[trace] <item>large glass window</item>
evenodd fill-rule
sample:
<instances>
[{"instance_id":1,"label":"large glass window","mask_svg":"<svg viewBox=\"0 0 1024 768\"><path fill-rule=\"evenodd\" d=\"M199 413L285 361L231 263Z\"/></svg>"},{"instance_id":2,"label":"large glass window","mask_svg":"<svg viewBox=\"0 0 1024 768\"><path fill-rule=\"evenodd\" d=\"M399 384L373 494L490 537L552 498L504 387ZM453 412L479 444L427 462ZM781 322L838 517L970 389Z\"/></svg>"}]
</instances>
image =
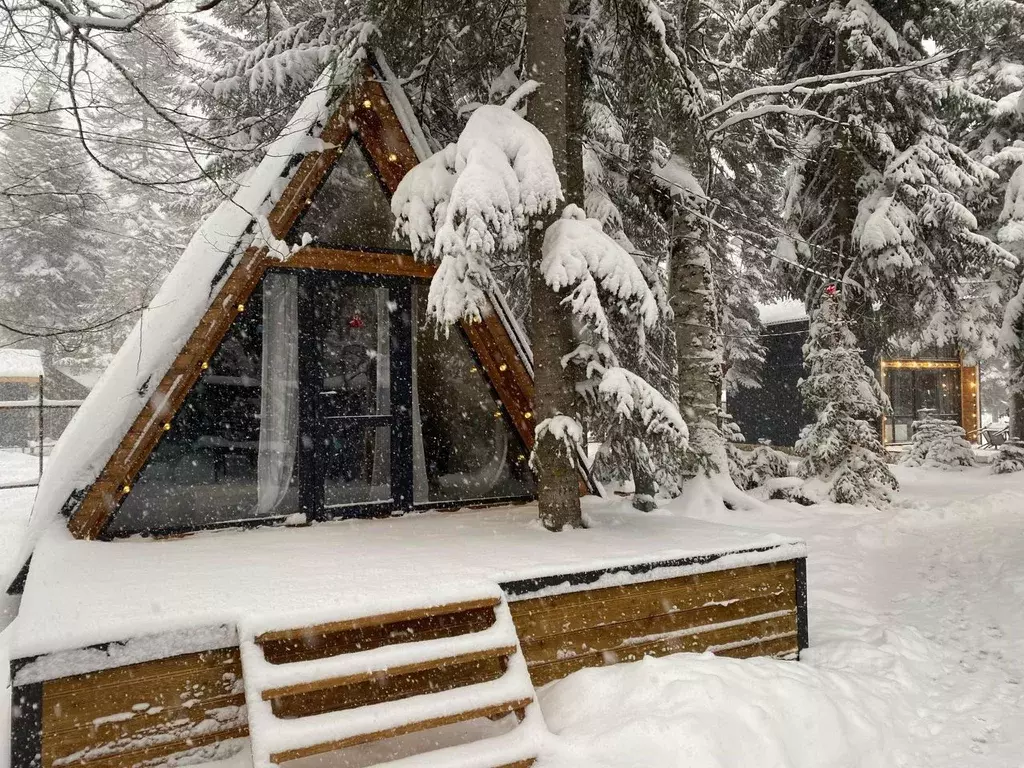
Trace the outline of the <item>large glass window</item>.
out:
<instances>
[{"instance_id":1,"label":"large glass window","mask_svg":"<svg viewBox=\"0 0 1024 768\"><path fill-rule=\"evenodd\" d=\"M311 369L315 376L315 394L316 443L324 484L324 505L328 507L390 500L392 496L390 470L391 397L390 392L390 313L389 289L368 284L349 284L329 279L322 282L313 299L317 359Z\"/></svg>"},{"instance_id":2,"label":"large glass window","mask_svg":"<svg viewBox=\"0 0 1024 768\"><path fill-rule=\"evenodd\" d=\"M405 280L305 271L270 271L236 320L110 523L106 533L116 536L149 531L163 532L279 519L301 511L314 518L384 514L416 506L530 497L534 484L523 445L459 327L444 334L425 322L427 285Z\"/></svg>"},{"instance_id":3,"label":"large glass window","mask_svg":"<svg viewBox=\"0 0 1024 768\"><path fill-rule=\"evenodd\" d=\"M426 320L427 285L417 286L415 300L417 327L415 378L426 486L419 482L415 490L417 502L527 497L534 493L533 476L527 465L527 457L520 440L498 399L473 355L469 343L459 327L450 328L447 335Z\"/></svg>"},{"instance_id":4,"label":"large glass window","mask_svg":"<svg viewBox=\"0 0 1024 768\"><path fill-rule=\"evenodd\" d=\"M959 368L888 368L886 372L886 389L892 409L892 416L886 420L886 441L899 443L908 442L913 438L913 422L928 413L935 417L959 423L961 418Z\"/></svg>"},{"instance_id":5,"label":"large glass window","mask_svg":"<svg viewBox=\"0 0 1024 768\"><path fill-rule=\"evenodd\" d=\"M112 518L107 532L115 535L142 531L203 527L259 517L257 474L259 451L262 371L263 309L262 290L257 289L232 327L160 441L122 505Z\"/></svg>"},{"instance_id":6,"label":"large glass window","mask_svg":"<svg viewBox=\"0 0 1024 768\"><path fill-rule=\"evenodd\" d=\"M371 168L357 140L350 140L308 208L293 228L290 238L295 242L301 242L307 233L314 244L328 247L389 250L408 250L408 246L392 237L395 220L392 214L389 200L378 178Z\"/></svg>"}]
</instances>

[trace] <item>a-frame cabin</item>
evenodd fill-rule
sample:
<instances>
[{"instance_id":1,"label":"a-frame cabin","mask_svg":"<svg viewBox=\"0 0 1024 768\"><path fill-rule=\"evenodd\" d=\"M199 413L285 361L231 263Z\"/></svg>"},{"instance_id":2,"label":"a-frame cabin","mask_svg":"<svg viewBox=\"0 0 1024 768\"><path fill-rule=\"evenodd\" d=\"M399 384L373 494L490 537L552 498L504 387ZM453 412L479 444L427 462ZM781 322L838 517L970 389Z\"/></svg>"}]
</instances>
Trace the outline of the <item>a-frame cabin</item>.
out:
<instances>
[{"instance_id":1,"label":"a-frame cabin","mask_svg":"<svg viewBox=\"0 0 1024 768\"><path fill-rule=\"evenodd\" d=\"M330 752L338 765L526 767L534 762L543 725L533 688L585 667L683 651L794 657L807 645L804 546L798 541L670 516L643 516L612 500L589 505L590 529L552 536L537 525L530 467L532 373L528 342L499 295L483 320L439 334L424 321L426 293L434 268L394 240L389 198L406 173L432 151L401 88L381 59L368 54L353 70L330 66L239 192L207 220L56 448L39 490L22 568L10 590L24 592L13 632L12 768L121 768L209 761L246 747L259 767Z\"/></svg>"}]
</instances>

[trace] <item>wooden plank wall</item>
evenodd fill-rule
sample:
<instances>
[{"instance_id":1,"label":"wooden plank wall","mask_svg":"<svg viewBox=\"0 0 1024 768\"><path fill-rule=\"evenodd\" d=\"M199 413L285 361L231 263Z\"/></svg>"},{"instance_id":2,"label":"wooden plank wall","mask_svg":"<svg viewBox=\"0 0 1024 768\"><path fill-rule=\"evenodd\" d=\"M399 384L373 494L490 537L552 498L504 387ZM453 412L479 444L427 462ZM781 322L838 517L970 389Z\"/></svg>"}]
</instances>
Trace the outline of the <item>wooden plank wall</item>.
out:
<instances>
[{"instance_id":1,"label":"wooden plank wall","mask_svg":"<svg viewBox=\"0 0 1024 768\"><path fill-rule=\"evenodd\" d=\"M237 647L184 655L49 681L42 683L41 720L41 768L58 768L69 764L83 768L126 768L143 763L153 763L177 753L248 735L241 666Z\"/></svg>"},{"instance_id":2,"label":"wooden plank wall","mask_svg":"<svg viewBox=\"0 0 1024 768\"><path fill-rule=\"evenodd\" d=\"M712 650L723 655L742 657L765 655L790 658L798 656L797 560L769 564L511 602L510 608L534 684L539 686L583 668L636 660L644 656Z\"/></svg>"}]
</instances>

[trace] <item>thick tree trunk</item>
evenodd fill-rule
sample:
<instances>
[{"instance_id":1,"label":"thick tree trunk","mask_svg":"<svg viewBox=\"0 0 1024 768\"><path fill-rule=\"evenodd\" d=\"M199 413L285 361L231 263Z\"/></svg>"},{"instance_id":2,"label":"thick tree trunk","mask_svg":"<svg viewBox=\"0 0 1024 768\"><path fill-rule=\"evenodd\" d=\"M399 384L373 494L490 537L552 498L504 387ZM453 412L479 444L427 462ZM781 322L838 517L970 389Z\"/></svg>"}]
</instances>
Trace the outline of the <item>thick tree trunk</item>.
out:
<instances>
[{"instance_id":1,"label":"thick tree trunk","mask_svg":"<svg viewBox=\"0 0 1024 768\"><path fill-rule=\"evenodd\" d=\"M719 394L721 390L721 355L710 251L705 242L699 214L704 207L702 199L688 195L684 208L679 210L673 220L673 237L669 271L670 301L674 316L679 384L679 408L690 432L690 448L683 458L684 476L695 476L699 471L710 472L724 471L724 441L719 426Z\"/></svg>"},{"instance_id":2,"label":"thick tree trunk","mask_svg":"<svg viewBox=\"0 0 1024 768\"><path fill-rule=\"evenodd\" d=\"M1024 392L1016 391L1011 390L1009 401L1009 433L1011 438L1018 440L1024 439Z\"/></svg>"},{"instance_id":3,"label":"thick tree trunk","mask_svg":"<svg viewBox=\"0 0 1024 768\"><path fill-rule=\"evenodd\" d=\"M535 425L559 415L575 418L575 392L572 378L562 365L560 360L573 349L573 335L567 309L560 304L560 298L546 283L540 269L544 231L559 214L555 213L533 223L529 239L531 307L531 331L535 376ZM566 144L566 71L565 40L567 0L526 0L526 51L528 76L538 81L540 87L530 100L529 119L547 137L552 149L555 166L566 186L567 159ZM538 486L539 515L543 526L553 531L582 526L578 475L575 468L575 456L553 435L545 433L534 447Z\"/></svg>"}]
</instances>

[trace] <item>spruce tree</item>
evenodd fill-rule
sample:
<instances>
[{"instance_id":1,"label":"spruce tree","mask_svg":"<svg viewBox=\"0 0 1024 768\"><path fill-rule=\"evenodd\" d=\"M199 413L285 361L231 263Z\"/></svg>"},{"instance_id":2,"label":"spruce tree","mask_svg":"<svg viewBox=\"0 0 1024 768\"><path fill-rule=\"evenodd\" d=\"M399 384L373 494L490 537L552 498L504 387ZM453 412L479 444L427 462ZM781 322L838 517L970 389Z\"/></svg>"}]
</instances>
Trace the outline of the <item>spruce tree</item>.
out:
<instances>
[{"instance_id":1,"label":"spruce tree","mask_svg":"<svg viewBox=\"0 0 1024 768\"><path fill-rule=\"evenodd\" d=\"M943 122L946 75L934 65L920 65L877 83L820 90L803 101L802 107L816 114L804 120L794 157L787 169L784 216L791 237L780 245L780 255L810 269L794 274L793 290L806 297L812 310L823 285L820 274L841 275L845 286L859 288L859 295L845 298L849 309L859 320L860 342L878 350L895 334L914 348L931 344L969 346L975 342L965 322L964 290L970 281L983 280L1008 254L978 232L977 220L965 205L970 193L982 186L992 172L956 145ZM922 25L933 18L925 4L859 0L832 0L826 3L790 3L801 11L788 25L781 73L788 78L914 65L926 58Z\"/></svg>"},{"instance_id":2,"label":"spruce tree","mask_svg":"<svg viewBox=\"0 0 1024 768\"><path fill-rule=\"evenodd\" d=\"M106 212L103 189L97 171L78 143L71 127L61 117L60 101L55 89L41 82L31 94L30 102L38 113L13 120L0 141L0 235L0 249L5 261L0 286L0 320L31 335L27 341L43 349L52 359L95 365L110 351L105 338L94 333L67 333L107 319L105 313L94 304L96 294L103 290L105 278L104 256ZM21 334L8 334L6 341L14 341Z\"/></svg>"},{"instance_id":3,"label":"spruce tree","mask_svg":"<svg viewBox=\"0 0 1024 768\"><path fill-rule=\"evenodd\" d=\"M808 339L804 346L804 360L808 375L799 383L799 391L808 409L814 412L815 420L803 430L796 446L801 459L799 476L815 482L806 487L805 495L816 496L815 485L820 482L827 497L836 503L873 504L888 499L888 491L898 489L898 483L887 466L885 452L878 435L878 423L882 416L885 397L875 376L865 363L851 328L846 305L840 293L831 286L812 312Z\"/></svg>"}]
</instances>

